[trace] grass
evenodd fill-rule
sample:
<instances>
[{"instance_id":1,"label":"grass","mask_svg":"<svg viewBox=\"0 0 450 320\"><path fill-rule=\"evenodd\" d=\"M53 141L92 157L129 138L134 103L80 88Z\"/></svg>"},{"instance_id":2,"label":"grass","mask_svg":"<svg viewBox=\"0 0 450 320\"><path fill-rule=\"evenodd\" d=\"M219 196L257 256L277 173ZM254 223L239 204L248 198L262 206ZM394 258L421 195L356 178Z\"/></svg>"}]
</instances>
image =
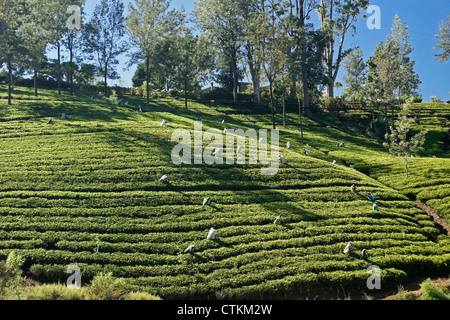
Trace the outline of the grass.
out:
<instances>
[{"instance_id":1,"label":"grass","mask_svg":"<svg viewBox=\"0 0 450 320\"><path fill-rule=\"evenodd\" d=\"M432 220L408 199L409 193L416 193L436 209L448 195L448 158L414 158L411 178L406 182L400 181L402 160L389 157L378 143L343 127L329 115L306 119L305 141L310 144L311 157L303 156L296 115L288 115L288 128L280 128L281 152L287 160L276 176L260 176L261 165L173 165L169 154L175 144L170 136L177 127L193 131L193 121L202 116L204 129L216 128L270 129L270 116L258 114L225 115L234 109L230 106L215 107L191 102L186 112L183 102L172 99L153 101L149 112L136 113L137 105L146 105L137 98L129 98L129 107L109 107L102 99L90 100L91 93L77 93L76 97L58 96L53 91L41 90L41 100L34 100L29 89L16 88L15 94L23 98L7 107L6 100L0 102L0 256L5 258L12 249L25 257L29 275L46 282L65 281L67 265L78 264L86 281L103 272L111 272L117 277L127 279L127 288L134 291L145 291L165 299L218 297L238 298L280 297L297 295L301 288L340 287L364 287L368 276L366 269L374 263L382 268L382 287L395 286L417 273L439 273L448 271L450 259L450 241L439 236ZM382 205L376 213L365 197L365 191L373 192ZM351 256L341 252L350 240L357 250ZM210 227L216 228L217 240L206 240ZM370 260L359 260L359 252L366 248ZM169 174L170 184L161 184L158 180L164 174ZM197 246L192 254L180 254L193 243ZM284 217L282 225L274 225L272 221L280 214ZM201 206L205 196L211 197L212 206ZM349 192L353 182L359 187L356 194ZM335 148L336 142L346 142L346 148ZM292 142L293 150L285 150L286 141ZM161 119L167 119L168 127L160 127ZM50 117L56 122L53 126L45 125ZM68 120L58 120L64 111L68 116ZM0 96L6 94L0 86Z\"/></svg>"}]
</instances>

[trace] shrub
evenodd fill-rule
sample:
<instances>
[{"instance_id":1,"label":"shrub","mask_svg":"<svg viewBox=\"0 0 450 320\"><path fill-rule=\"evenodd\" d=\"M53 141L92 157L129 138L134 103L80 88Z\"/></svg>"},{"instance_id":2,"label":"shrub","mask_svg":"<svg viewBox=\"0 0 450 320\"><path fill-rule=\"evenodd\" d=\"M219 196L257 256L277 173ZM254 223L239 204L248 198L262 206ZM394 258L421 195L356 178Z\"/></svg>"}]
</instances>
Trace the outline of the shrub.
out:
<instances>
[{"instance_id":1,"label":"shrub","mask_svg":"<svg viewBox=\"0 0 450 320\"><path fill-rule=\"evenodd\" d=\"M90 286L86 288L85 296L86 300L121 300L125 297L126 292L124 284L124 279L118 279L113 277L112 273L101 273L94 277Z\"/></svg>"},{"instance_id":2,"label":"shrub","mask_svg":"<svg viewBox=\"0 0 450 320\"><path fill-rule=\"evenodd\" d=\"M83 291L78 289L71 289L61 284L46 284L34 287L33 287L25 299L29 300L83 300Z\"/></svg>"},{"instance_id":3,"label":"shrub","mask_svg":"<svg viewBox=\"0 0 450 320\"><path fill-rule=\"evenodd\" d=\"M431 279L427 279L427 280L423 282L422 286L423 292L422 290L422 294L419 299L420 300L450 300L450 296L446 294L445 293L445 292L431 281Z\"/></svg>"},{"instance_id":4,"label":"shrub","mask_svg":"<svg viewBox=\"0 0 450 320\"><path fill-rule=\"evenodd\" d=\"M146 292L134 292L134 291L129 293L124 296L124 300L163 300L159 297Z\"/></svg>"},{"instance_id":5,"label":"shrub","mask_svg":"<svg viewBox=\"0 0 450 320\"><path fill-rule=\"evenodd\" d=\"M13 251L8 254L6 261L0 261L0 299L6 298L7 299L16 298L20 298L26 285L25 280L22 276L22 272L21 268L25 261L25 258Z\"/></svg>"}]
</instances>

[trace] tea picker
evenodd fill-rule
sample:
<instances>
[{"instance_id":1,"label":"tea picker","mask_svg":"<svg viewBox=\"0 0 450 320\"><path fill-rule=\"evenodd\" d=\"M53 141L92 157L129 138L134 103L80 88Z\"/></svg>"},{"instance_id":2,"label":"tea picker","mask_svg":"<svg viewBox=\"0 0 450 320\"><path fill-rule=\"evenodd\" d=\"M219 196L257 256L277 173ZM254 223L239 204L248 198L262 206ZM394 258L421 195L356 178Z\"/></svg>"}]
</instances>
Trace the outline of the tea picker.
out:
<instances>
[{"instance_id":1,"label":"tea picker","mask_svg":"<svg viewBox=\"0 0 450 320\"><path fill-rule=\"evenodd\" d=\"M349 253L353 250L351 242L348 242L348 243L345 248L343 252L345 253L343 254L347 254Z\"/></svg>"},{"instance_id":2,"label":"tea picker","mask_svg":"<svg viewBox=\"0 0 450 320\"><path fill-rule=\"evenodd\" d=\"M281 223L282 217L281 213L276 219L274 222L275 225L280 225Z\"/></svg>"},{"instance_id":3,"label":"tea picker","mask_svg":"<svg viewBox=\"0 0 450 320\"><path fill-rule=\"evenodd\" d=\"M286 163L286 162L285 158L281 155L279 155L279 161L284 164Z\"/></svg>"},{"instance_id":4,"label":"tea picker","mask_svg":"<svg viewBox=\"0 0 450 320\"><path fill-rule=\"evenodd\" d=\"M210 197L206 197L208 198L204 198L203 202L203 206L208 205L212 204L211 203Z\"/></svg>"},{"instance_id":5,"label":"tea picker","mask_svg":"<svg viewBox=\"0 0 450 320\"><path fill-rule=\"evenodd\" d=\"M164 183L168 182L168 176L167 175L163 175L160 179L159 181Z\"/></svg>"},{"instance_id":6,"label":"tea picker","mask_svg":"<svg viewBox=\"0 0 450 320\"><path fill-rule=\"evenodd\" d=\"M373 205L373 211L379 211L379 203L377 202L376 201Z\"/></svg>"},{"instance_id":7,"label":"tea picker","mask_svg":"<svg viewBox=\"0 0 450 320\"><path fill-rule=\"evenodd\" d=\"M166 126L167 123L165 119L164 119L161 124L161 126Z\"/></svg>"},{"instance_id":8,"label":"tea picker","mask_svg":"<svg viewBox=\"0 0 450 320\"><path fill-rule=\"evenodd\" d=\"M368 255L367 254L366 249L363 249L361 253L360 257L362 260L366 260L368 259Z\"/></svg>"},{"instance_id":9,"label":"tea picker","mask_svg":"<svg viewBox=\"0 0 450 320\"><path fill-rule=\"evenodd\" d=\"M192 253L194 251L195 245L192 245L188 247L184 252L185 253Z\"/></svg>"},{"instance_id":10,"label":"tea picker","mask_svg":"<svg viewBox=\"0 0 450 320\"><path fill-rule=\"evenodd\" d=\"M207 239L211 239L212 240L216 239L215 233L215 229L213 228L211 228L208 234Z\"/></svg>"}]
</instances>

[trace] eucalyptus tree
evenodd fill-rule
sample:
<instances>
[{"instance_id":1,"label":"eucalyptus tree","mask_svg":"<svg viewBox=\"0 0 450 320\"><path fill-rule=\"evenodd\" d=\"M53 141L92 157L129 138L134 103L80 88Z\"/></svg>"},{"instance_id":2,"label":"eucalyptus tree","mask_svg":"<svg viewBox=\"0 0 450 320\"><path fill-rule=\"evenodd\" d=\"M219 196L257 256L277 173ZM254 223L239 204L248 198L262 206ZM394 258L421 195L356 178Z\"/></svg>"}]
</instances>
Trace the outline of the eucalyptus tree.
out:
<instances>
[{"instance_id":1,"label":"eucalyptus tree","mask_svg":"<svg viewBox=\"0 0 450 320\"><path fill-rule=\"evenodd\" d=\"M99 72L103 75L104 83L104 94L107 95L107 90L108 86L107 82L109 78L115 78L115 68L118 63L117 57L126 52L128 46L124 39L126 31L124 11L124 5L122 1L118 0L102 0L96 6L90 21L86 26L84 30L84 51L90 59L97 62Z\"/></svg>"},{"instance_id":2,"label":"eucalyptus tree","mask_svg":"<svg viewBox=\"0 0 450 320\"><path fill-rule=\"evenodd\" d=\"M49 29L51 33L51 43L57 50L57 72L58 94L61 94L61 83L62 69L61 71L62 56L61 52L64 45L69 51L69 59L73 61L73 48L72 44L74 44L73 37L79 32L82 27L82 19L85 0L51 0L51 5L48 9L47 13L51 19L51 25Z\"/></svg>"},{"instance_id":3,"label":"eucalyptus tree","mask_svg":"<svg viewBox=\"0 0 450 320\"><path fill-rule=\"evenodd\" d=\"M24 2L24 11L22 17L27 17L23 21L19 29L19 35L22 39L25 50L25 55L24 63L27 69L33 72L34 86L34 95L38 97L38 87L37 85L38 73L46 61L46 48L50 41L50 34L49 30L51 27L48 11L52 4L50 0L43 0L41 1L33 0Z\"/></svg>"},{"instance_id":4,"label":"eucalyptus tree","mask_svg":"<svg viewBox=\"0 0 450 320\"><path fill-rule=\"evenodd\" d=\"M259 27L255 31L253 36L262 43L255 51L255 55L259 58L265 76L269 82L270 104L272 115L272 119L273 129L276 129L275 116L275 108L274 104L273 85L276 79L280 77L285 70L288 57L287 50L289 47L289 39L283 24L283 18L287 11L285 6L280 2L273 0L269 0L259 15Z\"/></svg>"},{"instance_id":5,"label":"eucalyptus tree","mask_svg":"<svg viewBox=\"0 0 450 320\"><path fill-rule=\"evenodd\" d=\"M355 24L362 11L366 9L369 4L369 0L322 0L318 10L319 18L321 22L321 27L328 33L325 39L326 45L323 54L327 77L327 97L334 97L334 86L343 60L350 51L344 49L344 43L349 31L356 32L356 28Z\"/></svg>"},{"instance_id":6,"label":"eucalyptus tree","mask_svg":"<svg viewBox=\"0 0 450 320\"><path fill-rule=\"evenodd\" d=\"M23 23L26 19L24 2L20 0L0 0L0 63L6 66L8 73L8 105L11 105L12 101L12 93L15 81L15 71L21 69L25 53L25 44L20 34Z\"/></svg>"},{"instance_id":7,"label":"eucalyptus tree","mask_svg":"<svg viewBox=\"0 0 450 320\"><path fill-rule=\"evenodd\" d=\"M261 96L260 92L262 67L260 59L256 52L257 50L261 48L262 42L261 40L254 37L253 35L259 27L259 22L258 15L264 10L265 2L260 0L249 0L243 2L242 8L243 22L243 54L247 63L252 83L252 87L255 104L260 105L261 103Z\"/></svg>"},{"instance_id":8,"label":"eucalyptus tree","mask_svg":"<svg viewBox=\"0 0 450 320\"><path fill-rule=\"evenodd\" d=\"M129 14L126 20L127 29L133 45L138 48L138 51L132 54L132 63L140 61L145 61L147 101L147 109L149 109L150 93L150 80L151 64L155 54L158 50L159 44L163 42L165 37L177 32L178 22L182 13L174 9L169 11L170 1L166 0L135 0L134 3L130 3L129 8Z\"/></svg>"},{"instance_id":9,"label":"eucalyptus tree","mask_svg":"<svg viewBox=\"0 0 450 320\"><path fill-rule=\"evenodd\" d=\"M242 5L245 4L246 0L198 0L194 5L193 11L197 25L208 37L212 44L226 56L229 63L233 78L233 100L236 104L238 100L238 63L239 55L244 43L244 26Z\"/></svg>"},{"instance_id":10,"label":"eucalyptus tree","mask_svg":"<svg viewBox=\"0 0 450 320\"><path fill-rule=\"evenodd\" d=\"M300 75L302 94L301 93L303 107L302 110L299 102L299 110L300 118L302 117L302 113L309 116L310 110L309 91L310 85L309 80L310 60L315 58L309 56L309 48L313 46L313 43L308 41L310 37L310 33L313 32L312 24L308 24L308 20L310 19L310 14L319 7L318 0L289 0L289 14L287 20L287 31L289 36L292 41L292 45L291 54L289 60L289 73L292 80L291 93L296 96L296 86L295 84Z\"/></svg>"}]
</instances>

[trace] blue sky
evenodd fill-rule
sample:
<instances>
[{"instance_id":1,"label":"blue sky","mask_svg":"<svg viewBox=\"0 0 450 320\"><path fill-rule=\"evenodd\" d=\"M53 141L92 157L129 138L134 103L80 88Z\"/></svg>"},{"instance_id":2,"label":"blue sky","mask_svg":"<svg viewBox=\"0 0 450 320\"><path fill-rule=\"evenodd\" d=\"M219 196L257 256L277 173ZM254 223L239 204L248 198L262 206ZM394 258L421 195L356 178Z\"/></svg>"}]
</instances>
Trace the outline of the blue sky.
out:
<instances>
[{"instance_id":1,"label":"blue sky","mask_svg":"<svg viewBox=\"0 0 450 320\"><path fill-rule=\"evenodd\" d=\"M396 14L409 26L410 43L415 50L411 55L412 59L417 61L415 70L419 75L422 82L418 91L423 97L424 101L430 101L431 96L442 97L445 101L450 100L450 60L440 64L435 57L437 51L433 49L436 43L435 35L439 34L439 26L450 11L450 0L372 0L370 4L379 6L381 10L381 30L371 30L367 27L366 20L361 17L356 24L356 32L354 36L349 35L346 40L345 47L359 46L363 50L366 60L370 57L378 43L385 40L387 35L391 33L391 26ZM122 55L118 69L124 85L130 85L136 66L125 70L127 57ZM191 13L195 0L172 0L172 7L178 8L182 5L187 13ZM88 19L90 14L99 0L86 0L86 17L83 17L84 21ZM345 70L341 68L338 81L345 74ZM127 9L131 0L123 0Z\"/></svg>"}]
</instances>

